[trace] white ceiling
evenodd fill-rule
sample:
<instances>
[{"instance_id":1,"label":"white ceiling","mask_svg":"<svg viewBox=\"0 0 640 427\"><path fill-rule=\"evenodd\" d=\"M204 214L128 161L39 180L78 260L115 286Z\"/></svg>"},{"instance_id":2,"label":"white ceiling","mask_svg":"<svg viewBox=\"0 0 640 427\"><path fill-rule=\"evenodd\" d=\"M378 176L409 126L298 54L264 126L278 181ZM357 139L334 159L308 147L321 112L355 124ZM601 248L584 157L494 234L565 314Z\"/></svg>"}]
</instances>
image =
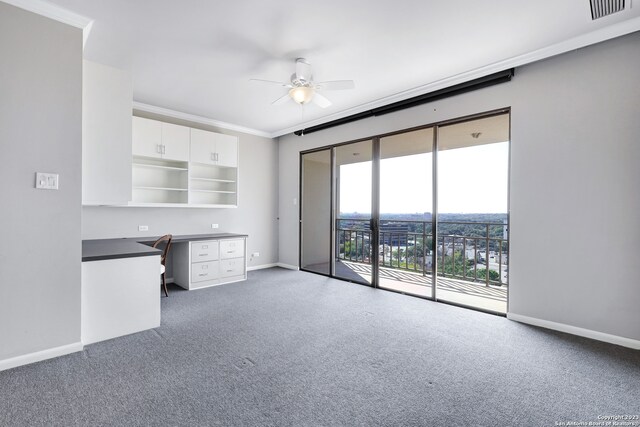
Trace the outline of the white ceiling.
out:
<instances>
[{"instance_id":1,"label":"white ceiling","mask_svg":"<svg viewBox=\"0 0 640 427\"><path fill-rule=\"evenodd\" d=\"M408 0L382 1L360 0L289 1L281 0L53 0L46 2L94 20L85 47L85 59L133 71L134 100L141 103L203 117L245 128L254 133L275 136L433 90L447 85L563 52L640 29L640 8L628 0L624 11L593 21L588 0L466 0L444 1ZM312 64L316 81L354 79L356 90L324 92L334 103L324 110L312 104L303 108L291 102L281 106L270 106L271 102L285 93L283 88L250 82L251 78L286 81L294 70L294 59L303 56Z\"/></svg>"}]
</instances>

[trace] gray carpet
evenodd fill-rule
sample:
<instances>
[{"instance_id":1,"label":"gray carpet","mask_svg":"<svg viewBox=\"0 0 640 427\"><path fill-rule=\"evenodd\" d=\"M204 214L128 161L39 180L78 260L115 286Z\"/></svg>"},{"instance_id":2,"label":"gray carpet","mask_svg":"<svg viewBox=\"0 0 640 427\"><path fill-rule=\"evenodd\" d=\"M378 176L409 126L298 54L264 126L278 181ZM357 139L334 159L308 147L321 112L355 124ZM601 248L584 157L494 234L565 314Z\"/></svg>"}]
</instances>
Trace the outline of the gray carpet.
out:
<instances>
[{"instance_id":1,"label":"gray carpet","mask_svg":"<svg viewBox=\"0 0 640 427\"><path fill-rule=\"evenodd\" d=\"M553 426L557 422L597 420L598 415L640 414L640 352L515 323L504 318L334 280L304 272L271 269L251 272L248 281L189 292L173 287L169 298L162 298L162 324L160 328L88 346L83 352L0 373L0 426L98 426L102 425L209 426Z\"/></svg>"}]
</instances>

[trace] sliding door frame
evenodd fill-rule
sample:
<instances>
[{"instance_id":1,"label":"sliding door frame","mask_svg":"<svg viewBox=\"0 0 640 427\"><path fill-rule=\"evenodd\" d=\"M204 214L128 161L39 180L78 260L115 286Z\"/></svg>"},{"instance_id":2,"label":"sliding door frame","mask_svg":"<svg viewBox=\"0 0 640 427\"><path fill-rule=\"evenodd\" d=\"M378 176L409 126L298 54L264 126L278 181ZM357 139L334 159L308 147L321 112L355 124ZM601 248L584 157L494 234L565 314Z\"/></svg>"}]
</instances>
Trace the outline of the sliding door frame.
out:
<instances>
[{"instance_id":1,"label":"sliding door frame","mask_svg":"<svg viewBox=\"0 0 640 427\"><path fill-rule=\"evenodd\" d=\"M379 237L380 215L379 205L380 199L379 183L380 175L380 140L383 138L430 128L433 128L432 155L432 249L431 297L406 293L392 289L382 288L386 291L399 293L418 298L432 300L451 305L502 316L507 315L492 311L438 299L436 290L438 266L437 245L438 231L438 164L437 160L438 154L439 128L442 127L505 114L509 114L509 143L511 139L511 107L505 107L479 113L441 121L348 141L305 150L300 152L299 183L299 233L298 237L299 251L299 270L379 289ZM337 218L335 210L337 199L336 148L342 146L364 141L372 141L372 207L370 228L372 237L371 242L372 249L371 258L372 280L370 285L335 276L336 240L336 224ZM304 269L302 265L302 224L303 200L302 196L303 188L303 155L311 153L321 151L331 149L331 241L329 254L330 264L330 274L322 273ZM509 148L507 218L510 234L510 180L511 158L511 142ZM507 313L509 300L507 292Z\"/></svg>"}]
</instances>

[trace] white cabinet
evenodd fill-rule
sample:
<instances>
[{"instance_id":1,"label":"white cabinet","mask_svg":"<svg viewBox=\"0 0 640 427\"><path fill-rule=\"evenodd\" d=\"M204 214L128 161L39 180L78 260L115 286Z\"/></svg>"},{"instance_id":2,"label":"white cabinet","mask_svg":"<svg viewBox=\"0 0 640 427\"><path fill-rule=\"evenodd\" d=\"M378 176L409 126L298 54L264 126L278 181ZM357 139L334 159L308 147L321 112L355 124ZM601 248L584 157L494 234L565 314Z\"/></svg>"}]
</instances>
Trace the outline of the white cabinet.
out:
<instances>
[{"instance_id":1,"label":"white cabinet","mask_svg":"<svg viewBox=\"0 0 640 427\"><path fill-rule=\"evenodd\" d=\"M162 131L161 122L153 120L137 117L133 117L132 124L132 141L133 155L152 158L162 158Z\"/></svg>"},{"instance_id":2,"label":"white cabinet","mask_svg":"<svg viewBox=\"0 0 640 427\"><path fill-rule=\"evenodd\" d=\"M190 128L182 126L162 122L162 159L181 161L187 162L189 160L190 140Z\"/></svg>"},{"instance_id":3,"label":"white cabinet","mask_svg":"<svg viewBox=\"0 0 640 427\"><path fill-rule=\"evenodd\" d=\"M190 130L188 127L171 124L134 116L132 123L132 135L133 155L143 157L185 162L189 161Z\"/></svg>"},{"instance_id":4,"label":"white cabinet","mask_svg":"<svg viewBox=\"0 0 640 427\"><path fill-rule=\"evenodd\" d=\"M197 129L191 129L191 162L218 166L237 167L238 163L237 159L238 155L238 141L237 137L205 131Z\"/></svg>"},{"instance_id":5,"label":"white cabinet","mask_svg":"<svg viewBox=\"0 0 640 427\"><path fill-rule=\"evenodd\" d=\"M133 121L133 134L132 196L130 205L139 206L186 206L209 207L238 207L238 137L191 128L134 116Z\"/></svg>"},{"instance_id":6,"label":"white cabinet","mask_svg":"<svg viewBox=\"0 0 640 427\"><path fill-rule=\"evenodd\" d=\"M246 280L246 238L239 238L235 237L215 240L197 241L177 243L172 246L173 258L173 268L174 282L183 288L191 290L239 281Z\"/></svg>"},{"instance_id":7,"label":"white cabinet","mask_svg":"<svg viewBox=\"0 0 640 427\"><path fill-rule=\"evenodd\" d=\"M132 78L129 72L84 60L83 62L82 125L82 205L126 205L131 199L131 178L132 124L131 120L132 98Z\"/></svg>"}]
</instances>

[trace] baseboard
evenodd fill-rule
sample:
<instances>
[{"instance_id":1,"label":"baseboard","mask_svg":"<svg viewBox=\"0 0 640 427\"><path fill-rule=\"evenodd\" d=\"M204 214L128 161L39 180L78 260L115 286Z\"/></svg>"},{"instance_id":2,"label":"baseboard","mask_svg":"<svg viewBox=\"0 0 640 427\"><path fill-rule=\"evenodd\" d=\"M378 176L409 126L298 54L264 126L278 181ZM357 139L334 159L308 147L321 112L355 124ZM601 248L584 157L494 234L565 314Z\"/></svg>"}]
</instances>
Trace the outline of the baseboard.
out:
<instances>
[{"instance_id":1,"label":"baseboard","mask_svg":"<svg viewBox=\"0 0 640 427\"><path fill-rule=\"evenodd\" d=\"M257 270L270 268L275 267L279 266L278 265L277 263L269 263L271 264L266 264L248 267L247 266L247 271L252 271Z\"/></svg>"},{"instance_id":2,"label":"baseboard","mask_svg":"<svg viewBox=\"0 0 640 427\"><path fill-rule=\"evenodd\" d=\"M637 340L605 333L582 328L560 323L540 319L512 313L507 313L507 318L511 320L562 332L613 344L633 349L640 350L640 340Z\"/></svg>"},{"instance_id":3,"label":"baseboard","mask_svg":"<svg viewBox=\"0 0 640 427\"><path fill-rule=\"evenodd\" d=\"M297 266L287 264L283 263L277 263L276 266L287 269L294 270L299 270L299 267Z\"/></svg>"},{"instance_id":4,"label":"baseboard","mask_svg":"<svg viewBox=\"0 0 640 427\"><path fill-rule=\"evenodd\" d=\"M83 346L81 342L71 344L67 345L18 356L0 361L0 371L1 371L53 358L81 351L83 350Z\"/></svg>"}]
</instances>

